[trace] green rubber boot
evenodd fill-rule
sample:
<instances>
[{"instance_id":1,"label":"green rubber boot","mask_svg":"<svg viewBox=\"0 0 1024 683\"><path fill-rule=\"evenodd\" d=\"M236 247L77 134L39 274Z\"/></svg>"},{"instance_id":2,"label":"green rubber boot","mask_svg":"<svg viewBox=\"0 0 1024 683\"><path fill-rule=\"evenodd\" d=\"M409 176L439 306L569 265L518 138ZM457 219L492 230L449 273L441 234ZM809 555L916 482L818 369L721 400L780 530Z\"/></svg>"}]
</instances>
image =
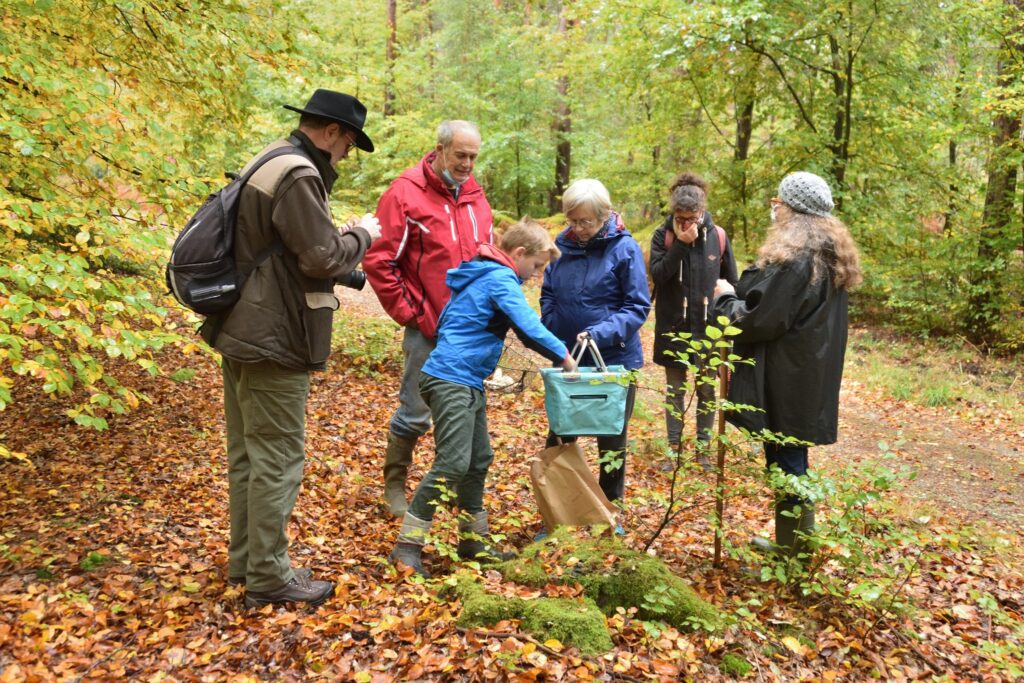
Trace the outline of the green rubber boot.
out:
<instances>
[{"instance_id":1,"label":"green rubber boot","mask_svg":"<svg viewBox=\"0 0 1024 683\"><path fill-rule=\"evenodd\" d=\"M405 490L407 472L412 460L412 456L417 440L403 438L389 432L383 473L384 477L384 501L392 515L401 519L405 514L408 508Z\"/></svg>"},{"instance_id":2,"label":"green rubber boot","mask_svg":"<svg viewBox=\"0 0 1024 683\"><path fill-rule=\"evenodd\" d=\"M815 526L815 510L813 505L806 501L795 504L784 500L776 503L775 512L776 539L774 543L768 539L761 537L756 537L751 540L751 546L757 551L762 553L797 558L808 553L810 549L806 538L813 533ZM798 507L800 512L794 515Z\"/></svg>"}]
</instances>

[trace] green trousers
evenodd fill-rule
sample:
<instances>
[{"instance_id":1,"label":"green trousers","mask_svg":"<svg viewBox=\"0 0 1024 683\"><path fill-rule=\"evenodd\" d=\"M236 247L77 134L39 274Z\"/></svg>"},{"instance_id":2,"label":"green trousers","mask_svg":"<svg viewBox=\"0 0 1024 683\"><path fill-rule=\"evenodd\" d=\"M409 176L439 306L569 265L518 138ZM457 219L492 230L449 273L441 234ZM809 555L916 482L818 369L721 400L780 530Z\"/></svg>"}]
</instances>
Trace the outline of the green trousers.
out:
<instances>
[{"instance_id":1,"label":"green trousers","mask_svg":"<svg viewBox=\"0 0 1024 683\"><path fill-rule=\"evenodd\" d=\"M304 441L305 407L309 392L309 372L291 370L269 361L257 363L240 363L224 357L222 365L226 422L231 525L228 572L231 577L246 577L247 590L259 592L274 591L288 583L294 576L288 553L287 527L301 483L304 463Z\"/></svg>"},{"instance_id":2,"label":"green trousers","mask_svg":"<svg viewBox=\"0 0 1024 683\"><path fill-rule=\"evenodd\" d=\"M485 395L477 389L449 382L421 373L419 386L423 399L430 408L434 424L435 458L431 469L423 478L410 503L409 512L419 520L430 521L441 500L441 486L452 494L460 510L473 514L482 512L485 478L493 458L488 432Z\"/></svg>"}]
</instances>

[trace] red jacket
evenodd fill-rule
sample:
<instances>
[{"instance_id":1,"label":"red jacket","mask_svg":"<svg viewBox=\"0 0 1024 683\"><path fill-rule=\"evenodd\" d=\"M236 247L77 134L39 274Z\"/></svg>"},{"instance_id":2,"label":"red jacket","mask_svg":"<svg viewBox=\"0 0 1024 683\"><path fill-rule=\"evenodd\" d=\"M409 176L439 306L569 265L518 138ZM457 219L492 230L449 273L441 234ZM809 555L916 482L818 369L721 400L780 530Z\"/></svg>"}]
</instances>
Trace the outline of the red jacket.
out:
<instances>
[{"instance_id":1,"label":"red jacket","mask_svg":"<svg viewBox=\"0 0 1024 683\"><path fill-rule=\"evenodd\" d=\"M380 199L376 214L381 226L381 237L375 241L364 257L363 268L384 309L400 326L414 323L426 337L435 338L438 317L451 296L445 281L447 271L476 256L479 245L493 243L491 209L479 184L472 176L462 185L457 202L430 166L437 152L431 152L392 183Z\"/></svg>"}]
</instances>

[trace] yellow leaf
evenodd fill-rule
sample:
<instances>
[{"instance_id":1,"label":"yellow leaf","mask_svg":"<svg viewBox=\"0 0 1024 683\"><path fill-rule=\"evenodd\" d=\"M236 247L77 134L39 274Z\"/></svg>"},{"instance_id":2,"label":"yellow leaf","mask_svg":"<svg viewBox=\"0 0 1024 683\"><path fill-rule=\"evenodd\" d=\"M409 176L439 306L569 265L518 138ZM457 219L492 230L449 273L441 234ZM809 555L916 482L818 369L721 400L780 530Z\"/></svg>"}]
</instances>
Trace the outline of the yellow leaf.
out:
<instances>
[{"instance_id":1,"label":"yellow leaf","mask_svg":"<svg viewBox=\"0 0 1024 683\"><path fill-rule=\"evenodd\" d=\"M807 647L802 644L798 639L792 636L785 636L780 640L791 652L804 657L807 653Z\"/></svg>"},{"instance_id":2,"label":"yellow leaf","mask_svg":"<svg viewBox=\"0 0 1024 683\"><path fill-rule=\"evenodd\" d=\"M528 642L523 646L522 653L525 656L530 654L536 650L536 646L533 642Z\"/></svg>"},{"instance_id":3,"label":"yellow leaf","mask_svg":"<svg viewBox=\"0 0 1024 683\"><path fill-rule=\"evenodd\" d=\"M560 651L563 647L562 643L556 639L549 639L544 642L544 646L556 651Z\"/></svg>"}]
</instances>

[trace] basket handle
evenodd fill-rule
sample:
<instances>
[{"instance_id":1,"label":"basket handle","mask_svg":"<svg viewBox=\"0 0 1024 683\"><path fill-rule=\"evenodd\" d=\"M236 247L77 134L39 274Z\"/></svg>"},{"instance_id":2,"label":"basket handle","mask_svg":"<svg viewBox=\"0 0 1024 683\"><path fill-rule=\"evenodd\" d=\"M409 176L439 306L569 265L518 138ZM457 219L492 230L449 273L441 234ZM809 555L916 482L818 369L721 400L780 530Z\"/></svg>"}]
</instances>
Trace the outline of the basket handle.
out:
<instances>
[{"instance_id":1,"label":"basket handle","mask_svg":"<svg viewBox=\"0 0 1024 683\"><path fill-rule=\"evenodd\" d=\"M607 372L607 367L599 350L595 341L587 334L582 344L578 338L570 354L573 358L578 368L580 365L584 354L588 348L590 349L598 368L601 372Z\"/></svg>"}]
</instances>

